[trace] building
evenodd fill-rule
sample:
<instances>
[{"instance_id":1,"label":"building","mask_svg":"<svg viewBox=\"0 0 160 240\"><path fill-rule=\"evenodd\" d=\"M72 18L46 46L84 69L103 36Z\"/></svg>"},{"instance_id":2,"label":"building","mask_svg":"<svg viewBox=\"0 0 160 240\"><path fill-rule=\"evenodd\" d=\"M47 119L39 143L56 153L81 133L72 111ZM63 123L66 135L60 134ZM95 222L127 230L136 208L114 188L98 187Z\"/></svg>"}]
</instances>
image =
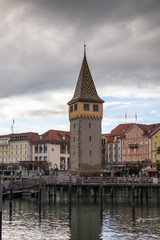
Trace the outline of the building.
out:
<instances>
[{"instance_id":1,"label":"building","mask_svg":"<svg viewBox=\"0 0 160 240\"><path fill-rule=\"evenodd\" d=\"M9 147L10 156L9 159L10 162L15 163L25 161L31 161L32 159L32 141L37 138L38 134L39 133L28 132L26 133L10 134Z\"/></svg>"},{"instance_id":2,"label":"building","mask_svg":"<svg viewBox=\"0 0 160 240\"><path fill-rule=\"evenodd\" d=\"M156 129L153 130L150 136L151 148L151 154L152 162L154 163L159 162L160 164L160 124L156 124L158 125L157 127L155 126Z\"/></svg>"},{"instance_id":3,"label":"building","mask_svg":"<svg viewBox=\"0 0 160 240\"><path fill-rule=\"evenodd\" d=\"M160 146L159 139L159 132L160 124L149 124L151 125L143 124L131 123L128 123L124 124L120 124L115 128L113 129L109 135L108 140L108 155L109 163L117 163L140 162L154 162L159 159L159 155L158 148Z\"/></svg>"},{"instance_id":4,"label":"building","mask_svg":"<svg viewBox=\"0 0 160 240\"><path fill-rule=\"evenodd\" d=\"M0 163L9 163L10 161L10 155L9 146L10 134L6 135L1 135L0 138Z\"/></svg>"},{"instance_id":5,"label":"building","mask_svg":"<svg viewBox=\"0 0 160 240\"><path fill-rule=\"evenodd\" d=\"M86 50L84 45L84 55L80 72L74 94L73 98L68 102L69 108L70 132L70 151L71 169L71 173L81 175L95 174L99 174L101 170L102 149L101 144L101 122L103 114L103 101L98 95L91 75L87 61L86 54Z\"/></svg>"},{"instance_id":6,"label":"building","mask_svg":"<svg viewBox=\"0 0 160 240\"><path fill-rule=\"evenodd\" d=\"M69 139L70 135L69 132L65 131L55 130L50 130L41 135L38 135L37 138L32 141L33 146L32 151L33 161L48 161L53 169L64 170L68 170L70 166L69 146Z\"/></svg>"},{"instance_id":7,"label":"building","mask_svg":"<svg viewBox=\"0 0 160 240\"><path fill-rule=\"evenodd\" d=\"M109 136L111 135L107 134L102 134L102 165L106 165L108 162L108 144Z\"/></svg>"}]
</instances>

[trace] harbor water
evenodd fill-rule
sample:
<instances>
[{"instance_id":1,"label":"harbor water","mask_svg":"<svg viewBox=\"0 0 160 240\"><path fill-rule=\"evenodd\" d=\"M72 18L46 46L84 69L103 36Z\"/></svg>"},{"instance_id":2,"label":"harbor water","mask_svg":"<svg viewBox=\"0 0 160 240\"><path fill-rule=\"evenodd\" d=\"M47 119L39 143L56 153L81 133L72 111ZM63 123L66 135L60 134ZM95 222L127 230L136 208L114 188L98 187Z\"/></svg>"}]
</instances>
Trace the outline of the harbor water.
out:
<instances>
[{"instance_id":1,"label":"harbor water","mask_svg":"<svg viewBox=\"0 0 160 240\"><path fill-rule=\"evenodd\" d=\"M41 204L37 198L32 198L29 196L25 196L13 199L11 203L9 199L3 199L3 210L2 239L5 240L98 240L121 239L125 240L138 239L160 239L160 205L159 190L155 190L147 200L145 197L142 199L137 198L134 206L132 203L131 198L126 191L117 191L113 198L109 196L105 196L104 201L102 206L99 197L92 197L86 194L82 197L78 198L76 194L72 196L72 204L68 204L68 192L58 192L56 198L48 196L48 191L44 189Z\"/></svg>"}]
</instances>

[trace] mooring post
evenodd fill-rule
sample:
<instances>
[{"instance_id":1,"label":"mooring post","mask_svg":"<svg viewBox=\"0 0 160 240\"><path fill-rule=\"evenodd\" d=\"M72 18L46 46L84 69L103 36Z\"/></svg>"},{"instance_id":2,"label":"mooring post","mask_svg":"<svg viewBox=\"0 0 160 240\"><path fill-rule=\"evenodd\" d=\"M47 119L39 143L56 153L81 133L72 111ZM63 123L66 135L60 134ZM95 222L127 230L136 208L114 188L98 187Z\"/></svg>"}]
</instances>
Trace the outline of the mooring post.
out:
<instances>
[{"instance_id":1,"label":"mooring post","mask_svg":"<svg viewBox=\"0 0 160 240\"><path fill-rule=\"evenodd\" d=\"M40 173L39 186L39 202L41 202L42 198L41 194L42 196L42 174Z\"/></svg>"},{"instance_id":2,"label":"mooring post","mask_svg":"<svg viewBox=\"0 0 160 240\"><path fill-rule=\"evenodd\" d=\"M0 240L2 240L2 190L3 184L3 180L0 176Z\"/></svg>"},{"instance_id":3,"label":"mooring post","mask_svg":"<svg viewBox=\"0 0 160 240\"><path fill-rule=\"evenodd\" d=\"M135 183L134 174L132 174L132 204L135 204Z\"/></svg>"},{"instance_id":4,"label":"mooring post","mask_svg":"<svg viewBox=\"0 0 160 240\"><path fill-rule=\"evenodd\" d=\"M100 194L101 202L101 206L103 206L103 174L100 175L101 177L100 190Z\"/></svg>"},{"instance_id":5,"label":"mooring post","mask_svg":"<svg viewBox=\"0 0 160 240\"><path fill-rule=\"evenodd\" d=\"M12 190L13 186L13 172L11 172L10 185L10 201L12 201L13 197L13 188Z\"/></svg>"},{"instance_id":6,"label":"mooring post","mask_svg":"<svg viewBox=\"0 0 160 240\"><path fill-rule=\"evenodd\" d=\"M70 173L69 175L69 204L71 204L72 198L72 177Z\"/></svg>"}]
</instances>

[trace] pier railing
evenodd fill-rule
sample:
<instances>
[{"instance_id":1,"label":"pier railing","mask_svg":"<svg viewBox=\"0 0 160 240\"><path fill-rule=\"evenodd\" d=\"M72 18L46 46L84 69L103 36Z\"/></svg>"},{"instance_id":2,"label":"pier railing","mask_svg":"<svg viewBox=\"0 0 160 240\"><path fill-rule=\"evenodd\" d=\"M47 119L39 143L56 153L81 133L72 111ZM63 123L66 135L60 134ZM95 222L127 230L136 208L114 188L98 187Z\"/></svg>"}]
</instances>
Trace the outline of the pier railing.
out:
<instances>
[{"instance_id":1,"label":"pier railing","mask_svg":"<svg viewBox=\"0 0 160 240\"><path fill-rule=\"evenodd\" d=\"M46 176L40 177L33 179L29 179L14 181L5 181L3 184L5 191L8 191L12 187L13 191L26 189L30 189L37 186L48 185L68 185L69 187L69 184L76 185L98 185L102 184L105 186L111 186L111 185L115 186L132 185L133 183L138 186L138 185L149 186L147 185L153 186L151 185L156 186L155 185L160 187L160 178L139 177L88 177L83 177L71 176L68 175L64 176Z\"/></svg>"},{"instance_id":2,"label":"pier railing","mask_svg":"<svg viewBox=\"0 0 160 240\"><path fill-rule=\"evenodd\" d=\"M99 184L103 183L103 185L116 184L118 185L123 184L131 184L134 182L136 185L141 184L149 185L153 184L160 184L160 178L139 177L102 177L82 177L72 176L71 179L73 185L77 185L82 184L82 185L87 184L87 185L94 184ZM45 180L46 184L57 184L68 185L69 183L69 176L62 177L62 176L54 176L50 177L45 177Z\"/></svg>"}]
</instances>

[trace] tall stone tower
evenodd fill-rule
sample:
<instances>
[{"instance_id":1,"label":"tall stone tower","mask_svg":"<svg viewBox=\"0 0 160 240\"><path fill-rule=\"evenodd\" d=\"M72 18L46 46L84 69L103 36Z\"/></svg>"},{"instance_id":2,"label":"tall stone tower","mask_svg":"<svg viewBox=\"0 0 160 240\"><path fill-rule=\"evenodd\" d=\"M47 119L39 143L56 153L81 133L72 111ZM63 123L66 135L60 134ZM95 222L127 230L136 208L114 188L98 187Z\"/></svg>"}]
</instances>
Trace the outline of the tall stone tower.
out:
<instances>
[{"instance_id":1,"label":"tall stone tower","mask_svg":"<svg viewBox=\"0 0 160 240\"><path fill-rule=\"evenodd\" d=\"M83 175L95 175L100 173L101 169L101 153L102 149L101 144L101 122L103 114L103 101L98 95L91 75L87 61L86 54L86 46L84 46L84 56L81 68L73 98L68 102L69 108L70 130L70 150L71 172L72 174Z\"/></svg>"}]
</instances>

